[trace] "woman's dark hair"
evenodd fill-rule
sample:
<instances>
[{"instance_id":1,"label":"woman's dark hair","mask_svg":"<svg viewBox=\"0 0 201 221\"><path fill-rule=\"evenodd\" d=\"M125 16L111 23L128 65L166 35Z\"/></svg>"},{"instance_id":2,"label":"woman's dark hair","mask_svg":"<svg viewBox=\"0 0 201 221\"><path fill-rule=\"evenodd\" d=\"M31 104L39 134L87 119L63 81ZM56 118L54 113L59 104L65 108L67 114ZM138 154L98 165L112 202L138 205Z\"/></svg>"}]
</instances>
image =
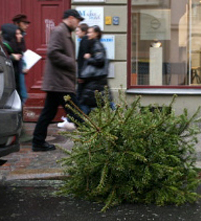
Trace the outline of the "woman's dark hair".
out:
<instances>
[{"instance_id":1,"label":"woman's dark hair","mask_svg":"<svg viewBox=\"0 0 201 221\"><path fill-rule=\"evenodd\" d=\"M85 23L82 23L77 27L81 29L81 31L87 33L88 27L89 26Z\"/></svg>"},{"instance_id":2,"label":"woman's dark hair","mask_svg":"<svg viewBox=\"0 0 201 221\"><path fill-rule=\"evenodd\" d=\"M25 46L23 42L23 39L21 42L17 42L16 33L17 30L20 30L21 33L21 31L18 26L15 25L10 23L6 23L1 26L2 35L3 39L3 41L7 41L5 42L9 43L10 47L13 49L13 53L22 53L20 52L25 51Z\"/></svg>"},{"instance_id":3,"label":"woman's dark hair","mask_svg":"<svg viewBox=\"0 0 201 221\"><path fill-rule=\"evenodd\" d=\"M102 32L99 26L98 25L94 25L94 26L89 27L92 28L93 28L94 32L98 33L97 39L98 38L100 40L102 36Z\"/></svg>"},{"instance_id":4,"label":"woman's dark hair","mask_svg":"<svg viewBox=\"0 0 201 221\"><path fill-rule=\"evenodd\" d=\"M2 34L3 40L9 41L9 42L14 39L16 39L16 30L20 29L19 28L19 27L11 23L5 23L7 24L3 24L1 27Z\"/></svg>"}]
</instances>

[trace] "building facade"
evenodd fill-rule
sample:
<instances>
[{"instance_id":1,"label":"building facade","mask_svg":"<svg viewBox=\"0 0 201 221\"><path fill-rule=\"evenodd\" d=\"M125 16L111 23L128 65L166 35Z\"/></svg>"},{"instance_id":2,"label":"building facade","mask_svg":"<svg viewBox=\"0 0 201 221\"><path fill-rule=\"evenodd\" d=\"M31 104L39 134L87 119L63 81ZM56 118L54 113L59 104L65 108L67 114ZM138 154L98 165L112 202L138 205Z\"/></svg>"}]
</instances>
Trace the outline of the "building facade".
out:
<instances>
[{"instance_id":1,"label":"building facade","mask_svg":"<svg viewBox=\"0 0 201 221\"><path fill-rule=\"evenodd\" d=\"M141 95L141 99L142 105L147 105L153 103L157 103L161 105L170 103L173 95L177 94L178 96L174 105L176 112L181 113L185 107L188 109L190 114L193 114L197 108L201 103L201 9L201 1L197 0L98 0L72 0L71 5L79 11L85 17L87 22L92 23L89 18L91 12L95 17L91 16L95 22L98 15L98 11L101 15L98 23L102 25L104 34L114 39L113 44L106 46L108 52L113 52L114 56L109 55L111 63L109 81L114 94L116 94L121 85L125 91L128 101L132 102L136 95Z\"/></svg>"},{"instance_id":2,"label":"building facade","mask_svg":"<svg viewBox=\"0 0 201 221\"><path fill-rule=\"evenodd\" d=\"M176 112L181 113L186 107L192 115L201 103L201 0L70 0L55 0L51 1L43 0L0 0L5 9L0 15L0 20L1 24L5 22L18 12L26 13L32 22L27 34L27 43L29 48L40 54L44 58L30 71L31 73L27 78L27 83L29 90L30 98L27 104L26 118L32 117L33 121L37 117L39 111L36 107L42 106L44 94L39 93L43 73L42 72L44 66L46 47L51 29L61 20L62 12L68 8L76 8L85 18L85 22L91 25L97 24L103 29L103 36L102 41L105 46L110 63L109 83L116 98L120 87L125 91L128 101L132 102L137 94L142 96L141 101L142 105L147 105L152 103L165 104L169 104L174 93L178 95L174 107ZM76 49L78 48L79 40L74 36L76 44ZM8 10L12 6L12 11Z\"/></svg>"}]
</instances>

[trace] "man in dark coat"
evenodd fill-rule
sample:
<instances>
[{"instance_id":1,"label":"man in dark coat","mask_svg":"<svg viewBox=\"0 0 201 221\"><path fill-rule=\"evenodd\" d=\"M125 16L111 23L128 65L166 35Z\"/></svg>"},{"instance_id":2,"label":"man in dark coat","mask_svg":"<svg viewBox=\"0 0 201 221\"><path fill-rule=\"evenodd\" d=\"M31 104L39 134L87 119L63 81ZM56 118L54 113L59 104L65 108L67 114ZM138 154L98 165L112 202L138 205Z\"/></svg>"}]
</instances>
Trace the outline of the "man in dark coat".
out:
<instances>
[{"instance_id":1,"label":"man in dark coat","mask_svg":"<svg viewBox=\"0 0 201 221\"><path fill-rule=\"evenodd\" d=\"M78 52L77 61L77 85L76 96L78 101L78 103L81 96L82 91L83 81L84 80L80 79L80 75L82 68L84 64L84 54L89 52L88 49L88 39L87 34L88 26L86 23L82 23L77 27L75 32L77 36L80 40ZM65 128L69 126L69 122L67 118L66 117L62 117L63 122L60 122L56 125L60 128Z\"/></svg>"},{"instance_id":2,"label":"man in dark coat","mask_svg":"<svg viewBox=\"0 0 201 221\"><path fill-rule=\"evenodd\" d=\"M42 90L46 91L47 93L45 101L45 105L42 111L34 131L32 143L32 151L44 151L55 150L55 146L46 142L45 141L47 134L47 130L48 126L55 116L60 105L65 109L66 113L78 120L80 120L71 110L66 107L66 103L63 96L70 95L72 101L77 104L75 89L76 81L76 73L75 52L74 43L71 37L71 32L75 30L78 25L80 21L85 20L80 15L75 9L70 9L65 11L63 17L63 22L58 25L52 32L48 46L47 55L44 78L42 88Z\"/></svg>"}]
</instances>

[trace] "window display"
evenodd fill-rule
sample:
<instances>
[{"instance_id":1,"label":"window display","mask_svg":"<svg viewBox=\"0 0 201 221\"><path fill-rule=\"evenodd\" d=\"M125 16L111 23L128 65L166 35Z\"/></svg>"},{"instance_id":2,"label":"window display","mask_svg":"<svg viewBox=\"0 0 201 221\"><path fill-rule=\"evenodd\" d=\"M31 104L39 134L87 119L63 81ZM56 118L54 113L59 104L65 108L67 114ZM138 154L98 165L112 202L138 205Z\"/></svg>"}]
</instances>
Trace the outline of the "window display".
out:
<instances>
[{"instance_id":1,"label":"window display","mask_svg":"<svg viewBox=\"0 0 201 221\"><path fill-rule=\"evenodd\" d=\"M132 27L131 36L131 77L130 86L162 86L166 87L195 86L201 86L201 0L184 0L142 1L132 0L131 23Z\"/></svg>"}]
</instances>

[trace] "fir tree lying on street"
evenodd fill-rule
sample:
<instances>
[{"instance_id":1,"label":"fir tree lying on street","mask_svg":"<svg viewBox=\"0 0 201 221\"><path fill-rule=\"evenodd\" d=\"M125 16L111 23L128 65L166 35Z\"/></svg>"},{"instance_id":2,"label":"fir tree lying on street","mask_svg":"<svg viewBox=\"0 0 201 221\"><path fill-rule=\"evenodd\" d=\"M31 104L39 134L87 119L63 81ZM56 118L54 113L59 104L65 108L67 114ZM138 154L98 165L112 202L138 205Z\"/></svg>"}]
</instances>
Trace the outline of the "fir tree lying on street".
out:
<instances>
[{"instance_id":1,"label":"fir tree lying on street","mask_svg":"<svg viewBox=\"0 0 201 221\"><path fill-rule=\"evenodd\" d=\"M74 112L80 115L85 121L85 123L76 123L80 126L74 132L61 132L65 136L69 136L74 140L74 145L72 151L66 151L67 157L61 160L62 164L64 168L64 172L67 176L65 183L60 190L60 194L66 195L70 195L104 203L103 211L112 206L120 204L125 202L130 203L153 203L158 205L173 204L179 205L188 202L193 203L201 197L195 192L200 182L195 165L195 145L197 142L196 134L201 133L196 125L200 121L197 116L200 111L200 107L193 116L189 117L186 108L181 115L176 115L173 109L174 96L169 106L152 105L145 107L141 107L139 96L131 105L127 104L122 92L120 91L119 100L115 110L111 110L107 90L103 99L101 94L96 93L96 98L98 102L98 108L95 108L87 117L75 107Z\"/></svg>"}]
</instances>

